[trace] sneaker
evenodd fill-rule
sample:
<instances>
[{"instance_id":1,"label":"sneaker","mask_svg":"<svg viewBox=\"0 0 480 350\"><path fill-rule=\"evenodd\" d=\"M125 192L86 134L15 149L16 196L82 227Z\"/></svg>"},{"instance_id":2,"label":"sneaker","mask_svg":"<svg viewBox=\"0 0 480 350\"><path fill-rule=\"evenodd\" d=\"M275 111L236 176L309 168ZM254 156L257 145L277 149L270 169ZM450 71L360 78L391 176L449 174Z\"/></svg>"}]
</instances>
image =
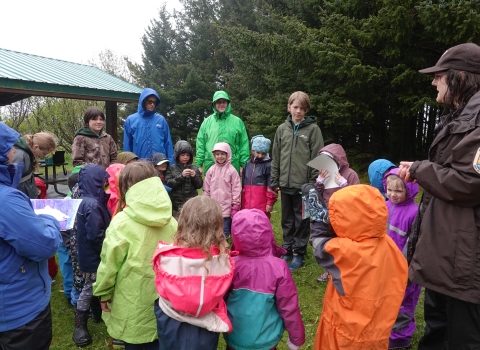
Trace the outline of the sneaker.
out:
<instances>
[{"instance_id":1,"label":"sneaker","mask_svg":"<svg viewBox=\"0 0 480 350\"><path fill-rule=\"evenodd\" d=\"M281 256L281 260L282 259L287 262L287 264L291 261L293 257L293 253L289 252L287 252L287 253Z\"/></svg>"},{"instance_id":2,"label":"sneaker","mask_svg":"<svg viewBox=\"0 0 480 350\"><path fill-rule=\"evenodd\" d=\"M294 254L293 257L292 261L289 266L289 270L292 271L294 271L300 269L304 264L304 256L299 254Z\"/></svg>"},{"instance_id":3,"label":"sneaker","mask_svg":"<svg viewBox=\"0 0 480 350\"><path fill-rule=\"evenodd\" d=\"M328 281L329 277L330 274L326 271L320 275L317 279L317 282L321 283L322 282Z\"/></svg>"}]
</instances>

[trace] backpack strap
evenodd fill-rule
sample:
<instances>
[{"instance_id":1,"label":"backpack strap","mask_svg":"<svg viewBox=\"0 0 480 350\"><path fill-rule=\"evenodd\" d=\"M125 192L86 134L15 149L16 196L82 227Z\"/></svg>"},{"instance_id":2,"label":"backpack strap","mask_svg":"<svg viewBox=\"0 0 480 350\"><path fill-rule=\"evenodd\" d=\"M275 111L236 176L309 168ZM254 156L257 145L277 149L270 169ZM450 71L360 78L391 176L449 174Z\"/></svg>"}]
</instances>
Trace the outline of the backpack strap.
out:
<instances>
[{"instance_id":1,"label":"backpack strap","mask_svg":"<svg viewBox=\"0 0 480 350\"><path fill-rule=\"evenodd\" d=\"M23 183L24 182L25 182L31 178L32 178L33 174L33 172L30 173L30 174L23 176L20 180L19 184Z\"/></svg>"}]
</instances>

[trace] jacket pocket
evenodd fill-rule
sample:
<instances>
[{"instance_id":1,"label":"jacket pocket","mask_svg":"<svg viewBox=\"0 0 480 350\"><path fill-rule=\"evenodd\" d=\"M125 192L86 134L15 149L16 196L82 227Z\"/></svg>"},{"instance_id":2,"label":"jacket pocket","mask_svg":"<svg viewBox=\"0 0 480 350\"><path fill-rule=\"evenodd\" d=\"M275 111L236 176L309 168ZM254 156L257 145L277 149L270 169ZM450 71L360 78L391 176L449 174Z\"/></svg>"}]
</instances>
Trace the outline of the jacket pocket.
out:
<instances>
[{"instance_id":1,"label":"jacket pocket","mask_svg":"<svg viewBox=\"0 0 480 350\"><path fill-rule=\"evenodd\" d=\"M25 266L29 259L21 256L14 254L4 265L2 262L2 272L0 275L0 282L5 283L11 283L19 279L23 279L22 275L26 273L27 268L26 266Z\"/></svg>"},{"instance_id":2,"label":"jacket pocket","mask_svg":"<svg viewBox=\"0 0 480 350\"><path fill-rule=\"evenodd\" d=\"M459 230L456 235L455 251L454 264L454 274L453 279L455 283L460 284L467 285L471 285L473 281L472 276L474 262L475 256L476 240L476 236L475 232Z\"/></svg>"}]
</instances>

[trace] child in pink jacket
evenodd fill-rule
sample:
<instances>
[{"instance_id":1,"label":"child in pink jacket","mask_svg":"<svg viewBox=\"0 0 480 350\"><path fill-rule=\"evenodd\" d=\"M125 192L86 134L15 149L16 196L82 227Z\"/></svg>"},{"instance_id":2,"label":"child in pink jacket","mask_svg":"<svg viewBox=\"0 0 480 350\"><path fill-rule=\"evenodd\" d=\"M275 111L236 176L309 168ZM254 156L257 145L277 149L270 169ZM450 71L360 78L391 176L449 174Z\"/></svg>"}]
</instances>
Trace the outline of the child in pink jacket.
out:
<instances>
[{"instance_id":1,"label":"child in pink jacket","mask_svg":"<svg viewBox=\"0 0 480 350\"><path fill-rule=\"evenodd\" d=\"M275 349L280 342L286 329L289 335L286 346L291 350L297 350L305 341L305 330L298 302L298 293L291 274L285 261L276 256L282 256L286 251L275 244L273 230L269 220L263 211L256 209L244 209L235 216L232 235L233 242L239 255L233 257L235 263L234 274L231 286L226 298L228 315L233 327L233 332L223 334L228 350L247 349L266 350Z\"/></svg>"},{"instance_id":2,"label":"child in pink jacket","mask_svg":"<svg viewBox=\"0 0 480 350\"><path fill-rule=\"evenodd\" d=\"M214 157L215 163L208 171L205 178L203 186L203 194L212 198L221 206L224 223L224 233L226 238L230 237L232 218L240 210L240 205L241 185L240 178L236 170L231 163L231 151L229 143L221 142L214 145L212 152Z\"/></svg>"}]
</instances>

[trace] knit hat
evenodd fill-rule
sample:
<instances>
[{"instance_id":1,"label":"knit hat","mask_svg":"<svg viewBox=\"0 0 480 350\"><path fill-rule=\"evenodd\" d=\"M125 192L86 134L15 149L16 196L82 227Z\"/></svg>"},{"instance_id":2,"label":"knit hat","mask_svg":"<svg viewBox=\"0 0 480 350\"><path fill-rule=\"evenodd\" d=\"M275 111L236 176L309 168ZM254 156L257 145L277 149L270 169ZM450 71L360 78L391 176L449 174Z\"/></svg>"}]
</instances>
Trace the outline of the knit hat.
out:
<instances>
[{"instance_id":1,"label":"knit hat","mask_svg":"<svg viewBox=\"0 0 480 350\"><path fill-rule=\"evenodd\" d=\"M132 152L122 152L117 155L117 163L126 164L130 161L133 160L138 160L139 158L137 155Z\"/></svg>"},{"instance_id":2,"label":"knit hat","mask_svg":"<svg viewBox=\"0 0 480 350\"><path fill-rule=\"evenodd\" d=\"M461 44L448 49L445 52L438 61L435 66L420 70L418 72L425 74L434 73L451 69L464 71L476 74L480 74L480 47L473 43L464 43L466 44Z\"/></svg>"},{"instance_id":3,"label":"knit hat","mask_svg":"<svg viewBox=\"0 0 480 350\"><path fill-rule=\"evenodd\" d=\"M270 145L271 145L271 141L263 136L264 135L256 135L258 136L254 136L251 140L252 144L252 148L251 149L258 152L269 153Z\"/></svg>"}]
</instances>

